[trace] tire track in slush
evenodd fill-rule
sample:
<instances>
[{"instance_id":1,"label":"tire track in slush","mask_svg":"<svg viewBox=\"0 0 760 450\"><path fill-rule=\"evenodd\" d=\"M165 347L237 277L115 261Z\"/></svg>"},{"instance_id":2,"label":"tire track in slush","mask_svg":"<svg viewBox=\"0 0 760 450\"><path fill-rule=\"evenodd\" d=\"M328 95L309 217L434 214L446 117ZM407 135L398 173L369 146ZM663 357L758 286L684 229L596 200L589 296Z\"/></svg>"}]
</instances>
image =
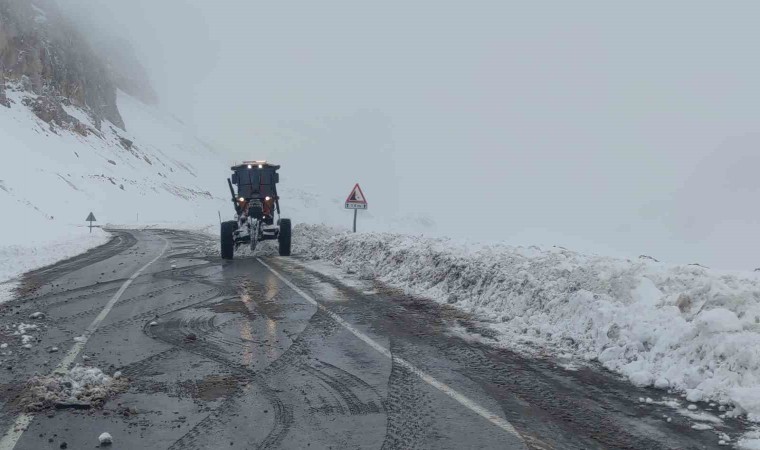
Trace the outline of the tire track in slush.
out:
<instances>
[{"instance_id":1,"label":"tire track in slush","mask_svg":"<svg viewBox=\"0 0 760 450\"><path fill-rule=\"evenodd\" d=\"M302 365L301 368L307 371L322 382L325 387L343 401L350 415L363 415L379 413L384 413L385 409L381 397L374 388L359 378L348 372L322 361L318 360L319 368L311 365ZM363 400L355 393L356 388L361 388L362 390L369 391L374 399Z\"/></svg>"},{"instance_id":2,"label":"tire track in slush","mask_svg":"<svg viewBox=\"0 0 760 450\"><path fill-rule=\"evenodd\" d=\"M243 364L230 360L214 346L210 347L205 345L204 340L198 340L190 347L183 339L184 333L177 334L179 327L172 325L166 334L161 326L145 329L149 335L166 343L179 346L184 350L217 362L225 366L234 373L246 375L249 382L263 393L264 398L269 402L274 412L274 422L268 434L257 447L263 449L273 448L279 446L295 421L292 406L283 402L277 394L278 390L270 386L271 382L280 378L287 372L302 370L309 366L303 362L308 352L308 348L304 341L306 336L316 336L324 334L323 325L332 322L318 310L309 320L303 331L294 339L289 347L263 370L257 371ZM383 406L380 397L368 384L348 373L339 376L325 374L314 368L309 368L309 372L320 382L346 401L352 411L357 414L365 414L380 410ZM196 442L198 437L209 433L240 407L238 399L231 397L225 400L214 413L209 414L172 445L171 449L184 449L201 448ZM360 400L355 394L349 393L352 385L365 385L377 400L377 404ZM335 367L324 363L324 367ZM185 322L192 328L192 322ZM346 377L352 381L346 382Z\"/></svg>"},{"instance_id":3,"label":"tire track in slush","mask_svg":"<svg viewBox=\"0 0 760 450\"><path fill-rule=\"evenodd\" d=\"M270 448L277 445L285 436L293 423L292 408L281 401L274 390L268 386L266 378L267 371L288 357L295 349L293 344L300 339L300 334L288 348L261 373L256 372L245 365L231 361L222 355L228 352L219 352L218 346L207 346L202 339L197 339L191 347L184 339L188 334L184 330L195 330L202 334L219 329L213 324L213 316L210 316L210 321L191 321L181 318L175 321L164 321L153 327L145 327L144 331L148 336L202 357L218 362L240 376L244 376L251 383L261 390L274 411L274 425L258 448ZM173 443L169 448L173 450L197 448L198 437L206 434L215 428L217 424L223 421L224 417L239 407L237 400L234 396L228 396L215 412L209 414ZM202 304L214 300L223 300L223 298L215 297L167 312L163 315L175 313L184 309L198 308ZM196 278L191 269L182 275L192 278ZM167 278L180 280L185 278L179 277L176 273ZM214 286L214 289L219 289L216 284L204 280L206 285Z\"/></svg>"},{"instance_id":4,"label":"tire track in slush","mask_svg":"<svg viewBox=\"0 0 760 450\"><path fill-rule=\"evenodd\" d=\"M157 326L143 328L146 335L221 364L250 384L247 389L258 389L270 404L274 414L274 421L268 433L258 445L261 449L273 448L280 445L294 423L294 413L291 405L284 403L277 393L282 391L271 386L271 382L282 378L286 372L299 372L312 378L330 396L334 397L340 408L335 410L346 412L350 415L365 415L385 412L384 400L372 386L350 373L320 360L313 366L303 360L309 351L304 341L306 336L321 336L341 328L319 309L311 316L303 330L293 338L287 349L262 370L258 371L238 362L242 350L247 344L256 342L236 337L221 336L220 324L213 323L217 315L200 313L191 310L207 309L210 304L226 301L224 297L217 297L203 302L199 302L165 313L179 316L161 320ZM241 408L240 399L229 395L216 410L202 419L171 445L170 449L185 449L202 448L201 438L208 435ZM198 276L193 273L200 268L196 266L178 271L163 273L159 277L177 280L195 280ZM267 310L256 301L257 312L268 317ZM191 334L197 336L190 344L186 338ZM219 289L217 284L204 279L205 283Z\"/></svg>"},{"instance_id":5,"label":"tire track in slush","mask_svg":"<svg viewBox=\"0 0 760 450\"><path fill-rule=\"evenodd\" d=\"M169 286L164 288L154 289L144 294L120 300L114 307L117 308L136 302L150 299L155 296L160 295L170 290L181 286L181 284ZM58 314L60 320L64 322L83 317L94 314L100 309L103 308L99 306L94 307L68 315L64 314Z\"/></svg>"},{"instance_id":6,"label":"tire track in slush","mask_svg":"<svg viewBox=\"0 0 760 450\"><path fill-rule=\"evenodd\" d=\"M160 362L168 359L180 353L182 350L176 347L172 347L172 348L128 364L119 368L119 369L127 378L132 378L149 373L149 369L157 362Z\"/></svg>"},{"instance_id":7,"label":"tire track in slush","mask_svg":"<svg viewBox=\"0 0 760 450\"><path fill-rule=\"evenodd\" d=\"M173 308L180 306L190 301L194 300L203 295L214 293L215 294L210 296L213 297L218 293L215 289L211 289L185 297L174 302L150 309L142 313L120 321L114 322L106 326L99 328L96 332L104 333L136 323L144 321L150 318L154 318L158 315L165 314L173 311ZM185 306L185 307L208 301L209 297L207 297Z\"/></svg>"},{"instance_id":8,"label":"tire track in slush","mask_svg":"<svg viewBox=\"0 0 760 450\"><path fill-rule=\"evenodd\" d=\"M223 416L215 412L220 410L226 414L234 414L238 405L233 396L227 396L218 407L216 411L211 413L205 417L179 438L166 450L199 450L204 448L200 442L202 437L210 434L217 424L223 420Z\"/></svg>"},{"instance_id":9,"label":"tire track in slush","mask_svg":"<svg viewBox=\"0 0 760 450\"><path fill-rule=\"evenodd\" d=\"M247 381L259 388L274 411L274 424L272 429L265 439L263 444L258 448L268 448L281 440L293 424L292 409L281 401L273 389L269 387L265 378L261 375L241 364L232 362L221 356L215 351L196 346L191 347L181 346L182 350L214 361L226 367L243 381ZM198 437L209 433L215 429L219 423L222 423L227 415L233 414L240 408L239 399L236 395L228 395L217 410L207 415L170 446L169 450L199 449L204 447L200 446ZM172 340L165 340L160 337L155 338L170 344L175 345Z\"/></svg>"},{"instance_id":10,"label":"tire track in slush","mask_svg":"<svg viewBox=\"0 0 760 450\"><path fill-rule=\"evenodd\" d=\"M268 386L267 373L273 365L278 364L283 367L282 361L293 348L293 344L266 369L260 373L251 369L243 364L234 362L224 357L215 349L206 348L202 345L193 345L192 347L178 343L174 337L165 338L153 326L152 337L172 345L177 345L183 350L214 361L226 367L232 372L240 376L244 376L246 380L255 385L262 392L274 411L274 423L272 428L258 448L271 448L281 441L292 425L294 419L291 407L283 403L274 390ZM211 431L239 406L237 397L228 396L218 408L215 412L209 414L168 448L171 450L203 448L196 445L197 437L205 434Z\"/></svg>"},{"instance_id":11,"label":"tire track in slush","mask_svg":"<svg viewBox=\"0 0 760 450\"><path fill-rule=\"evenodd\" d=\"M259 258L256 260L274 275L303 298L314 305L336 322L370 347L390 359L393 363L398 364L414 374L428 384L448 396L467 409L476 414L515 438L519 441L525 443L523 436L516 430L512 424L502 417L486 409L477 403L446 384L438 380L401 357L395 356L387 349L359 330L321 303L317 301Z\"/></svg>"},{"instance_id":12,"label":"tire track in slush","mask_svg":"<svg viewBox=\"0 0 760 450\"><path fill-rule=\"evenodd\" d=\"M308 342L325 339L341 329L324 312L318 308L308 321L306 326L287 350L275 361L262 371L262 375L267 383L275 383L281 379L297 379L299 375L309 374L314 382L323 387L325 392L336 400L335 409L327 405L328 412L317 408L311 411L324 414L335 411L348 416L358 416L383 412L385 407L382 396L370 385L354 375L333 365L314 358L310 350ZM263 449L278 448L285 438L294 419L291 405L287 404L282 412L287 419L288 427L275 425L268 435L258 448ZM359 388L361 396L353 392L354 388ZM302 401L309 401L306 396Z\"/></svg>"},{"instance_id":13,"label":"tire track in slush","mask_svg":"<svg viewBox=\"0 0 760 450\"><path fill-rule=\"evenodd\" d=\"M123 283L127 279L119 279L101 283L97 285L89 285L63 291L46 294L38 297L31 297L21 298L12 301L22 305L18 309L21 313L42 308L54 308L60 306L75 304L80 301L87 300L97 296L106 296L114 293L118 290L118 286ZM107 287L113 284L117 287ZM74 295L80 292L85 292L79 295ZM69 294L75 296L68 297ZM98 289L98 287L103 288L107 289ZM64 297L57 299L60 296Z\"/></svg>"},{"instance_id":14,"label":"tire track in slush","mask_svg":"<svg viewBox=\"0 0 760 450\"><path fill-rule=\"evenodd\" d=\"M388 391L386 423L386 434L381 450L389 450L401 448L411 450L427 447L419 444L425 442L425 435L434 429L434 422L430 419L435 416L431 406L430 401L426 399L422 390L416 388L417 377L400 365L392 363L391 370L388 381ZM390 348L394 352L394 344L391 340Z\"/></svg>"}]
</instances>

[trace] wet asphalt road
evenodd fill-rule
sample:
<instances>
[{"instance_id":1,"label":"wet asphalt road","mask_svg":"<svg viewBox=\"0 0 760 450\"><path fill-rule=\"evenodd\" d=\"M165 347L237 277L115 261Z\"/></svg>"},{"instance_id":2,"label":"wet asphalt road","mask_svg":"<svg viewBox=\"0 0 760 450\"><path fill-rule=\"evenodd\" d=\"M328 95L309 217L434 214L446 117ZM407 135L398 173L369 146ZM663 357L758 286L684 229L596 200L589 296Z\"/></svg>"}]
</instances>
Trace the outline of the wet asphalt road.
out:
<instances>
[{"instance_id":1,"label":"wet asphalt road","mask_svg":"<svg viewBox=\"0 0 760 450\"><path fill-rule=\"evenodd\" d=\"M36 310L46 313L34 347L4 356L0 379L0 426L7 431L19 416L18 397L31 373L50 374L71 347L131 276L166 249L164 253L126 288L73 362L98 367L111 374L119 370L128 378L128 388L97 409L44 411L35 415L15 446L19 449L59 449L64 441L69 449L89 449L98 446L97 436L105 430L114 436L113 449L387 448L410 449L544 448L549 449L690 449L719 448L715 431L693 431L690 422L665 406L641 405L638 398L662 396L657 392L633 388L613 375L589 368L567 371L551 360L529 358L450 334L452 324L479 333L478 325L460 312L376 284L370 294L303 267L296 258L247 258L229 262L197 252L204 239L189 233L168 231L121 231L111 243L73 260L27 275L15 301L1 306L0 326L30 321L27 317ZM323 307L319 308L264 266L269 265ZM727 423L723 431L734 433L739 425ZM498 423L507 423L517 431L513 434ZM61 352L49 353L50 346L61 347ZM477 411L495 415L491 421ZM377 351L366 339L388 352Z\"/></svg>"}]
</instances>

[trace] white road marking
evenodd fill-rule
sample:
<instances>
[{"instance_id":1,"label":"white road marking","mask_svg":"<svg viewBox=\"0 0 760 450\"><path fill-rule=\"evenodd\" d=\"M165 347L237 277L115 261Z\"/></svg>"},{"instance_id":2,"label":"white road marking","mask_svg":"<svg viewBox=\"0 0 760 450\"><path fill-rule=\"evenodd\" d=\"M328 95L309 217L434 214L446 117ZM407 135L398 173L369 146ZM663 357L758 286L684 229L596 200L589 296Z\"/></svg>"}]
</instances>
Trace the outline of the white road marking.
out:
<instances>
[{"instance_id":1,"label":"white road marking","mask_svg":"<svg viewBox=\"0 0 760 450\"><path fill-rule=\"evenodd\" d=\"M54 373L67 374L71 365L84 348L87 342L91 336L110 312L126 290L132 283L136 279L150 266L160 259L169 247L169 241L161 237L165 244L159 255L143 266L128 279L124 282L120 288L109 301L100 313L87 328L82 339L77 341L65 356L61 362L54 371ZM22 413L17 418L9 429L0 441L0 450L13 450L21 437L34 418L33 414Z\"/></svg>"},{"instance_id":2,"label":"white road marking","mask_svg":"<svg viewBox=\"0 0 760 450\"><path fill-rule=\"evenodd\" d=\"M372 348L416 375L424 381L450 397L465 407L479 415L493 424L524 442L523 438L510 422L491 412L449 386L423 371L401 357L395 356L387 349L354 327L332 311L299 288L274 269L257 257L259 262L294 291L327 314L334 320Z\"/></svg>"},{"instance_id":3,"label":"white road marking","mask_svg":"<svg viewBox=\"0 0 760 450\"><path fill-rule=\"evenodd\" d=\"M31 423L34 417L34 415L22 413L16 420L6 433L0 442L0 449L5 450L12 450L27 428Z\"/></svg>"}]
</instances>

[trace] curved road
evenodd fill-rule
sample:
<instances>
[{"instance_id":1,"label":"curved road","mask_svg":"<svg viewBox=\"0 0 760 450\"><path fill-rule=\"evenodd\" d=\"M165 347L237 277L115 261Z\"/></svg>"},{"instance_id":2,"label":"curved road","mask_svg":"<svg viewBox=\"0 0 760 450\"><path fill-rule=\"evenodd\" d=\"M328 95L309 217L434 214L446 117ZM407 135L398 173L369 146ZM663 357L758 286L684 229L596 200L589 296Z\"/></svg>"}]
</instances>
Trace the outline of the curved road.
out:
<instances>
[{"instance_id":1,"label":"curved road","mask_svg":"<svg viewBox=\"0 0 760 450\"><path fill-rule=\"evenodd\" d=\"M661 392L634 388L611 374L589 368L567 371L551 360L529 358L450 334L452 325L478 333L478 325L463 313L378 285L368 293L308 269L295 258L247 258L230 262L204 256L205 238L184 232L158 231L116 231L114 241L85 255L27 275L14 301L1 306L0 340L11 346L2 352L0 425L6 431L0 449L94 448L104 430L114 436L114 449L250 449L254 448L491 449L696 449L719 448L717 431L735 435L742 426L725 421L717 430L694 430L692 421L668 407L641 403L639 397L662 397ZM20 406L29 376L68 370L74 363L96 366L111 374L119 370L127 380L125 389L99 408L46 410L26 414ZM38 324L32 349L24 350L12 332L21 322ZM46 315L41 321L27 318L38 310Z\"/></svg>"}]
</instances>

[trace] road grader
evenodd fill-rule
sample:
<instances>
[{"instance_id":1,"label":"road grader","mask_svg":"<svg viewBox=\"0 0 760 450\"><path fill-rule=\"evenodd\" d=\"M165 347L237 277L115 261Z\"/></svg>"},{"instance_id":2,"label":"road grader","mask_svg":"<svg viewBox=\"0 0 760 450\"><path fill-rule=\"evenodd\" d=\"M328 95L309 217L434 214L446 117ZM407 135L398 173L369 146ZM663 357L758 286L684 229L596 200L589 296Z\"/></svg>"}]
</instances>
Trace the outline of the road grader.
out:
<instances>
[{"instance_id":1,"label":"road grader","mask_svg":"<svg viewBox=\"0 0 760 450\"><path fill-rule=\"evenodd\" d=\"M221 258L232 261L236 249L248 244L253 252L259 242L266 240L278 240L279 256L291 256L291 237L292 225L290 219L280 217L280 207L277 186L279 182L279 165L270 164L266 161L245 161L230 168L233 173L227 180L235 210L235 219L221 223Z\"/></svg>"}]
</instances>

